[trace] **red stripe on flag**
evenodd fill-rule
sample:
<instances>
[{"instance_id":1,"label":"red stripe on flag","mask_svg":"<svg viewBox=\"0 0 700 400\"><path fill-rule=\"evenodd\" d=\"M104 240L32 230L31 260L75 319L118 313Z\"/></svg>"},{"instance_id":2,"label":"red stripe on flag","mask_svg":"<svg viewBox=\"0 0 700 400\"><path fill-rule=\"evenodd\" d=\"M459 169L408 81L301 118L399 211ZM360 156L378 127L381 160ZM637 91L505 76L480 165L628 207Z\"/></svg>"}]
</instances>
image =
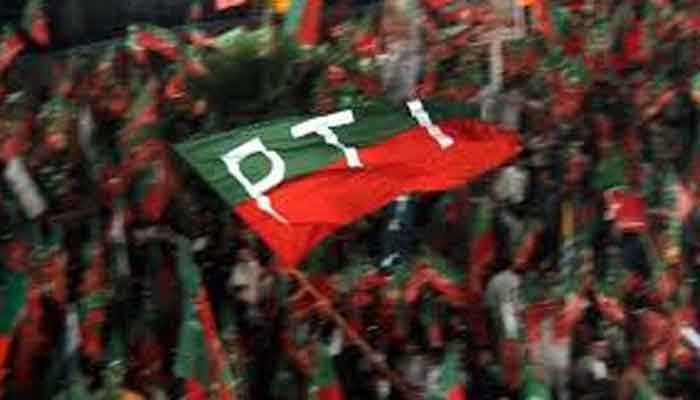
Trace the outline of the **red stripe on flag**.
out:
<instances>
[{"instance_id":1,"label":"red stripe on flag","mask_svg":"<svg viewBox=\"0 0 700 400\"><path fill-rule=\"evenodd\" d=\"M255 201L251 199L238 205L235 210L263 239L278 255L283 266L296 266L315 245L342 226L380 208L400 195L409 192L426 192L444 190L463 184L500 165L517 154L521 148L516 135L490 124L475 120L462 119L440 123L442 130L455 139L454 145L444 150L434 141L425 128L415 127L397 135L380 144L362 149L358 152L365 167L358 169L349 169L344 158L309 176L287 182L267 194L275 210L290 223L284 224L259 209Z\"/></svg>"}]
</instances>

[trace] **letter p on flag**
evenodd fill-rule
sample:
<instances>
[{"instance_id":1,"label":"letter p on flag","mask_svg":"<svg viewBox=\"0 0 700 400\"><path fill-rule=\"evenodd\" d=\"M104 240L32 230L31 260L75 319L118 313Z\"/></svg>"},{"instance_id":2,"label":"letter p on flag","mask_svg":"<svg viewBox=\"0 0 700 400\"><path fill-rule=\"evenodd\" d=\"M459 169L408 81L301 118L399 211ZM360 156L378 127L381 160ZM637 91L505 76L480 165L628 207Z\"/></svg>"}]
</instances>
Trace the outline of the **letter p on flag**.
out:
<instances>
[{"instance_id":1,"label":"letter p on flag","mask_svg":"<svg viewBox=\"0 0 700 400\"><path fill-rule=\"evenodd\" d=\"M221 160L225 163L230 174L236 178L251 197L256 200L258 207L272 216L278 221L287 224L286 219L276 212L272 206L271 201L264 193L278 185L284 180L285 175L286 165L284 161L277 152L267 149L260 138L256 138L236 147L221 157ZM254 183L247 178L241 168L242 161L255 154L260 154L266 157L270 162L270 169L266 176Z\"/></svg>"}]
</instances>

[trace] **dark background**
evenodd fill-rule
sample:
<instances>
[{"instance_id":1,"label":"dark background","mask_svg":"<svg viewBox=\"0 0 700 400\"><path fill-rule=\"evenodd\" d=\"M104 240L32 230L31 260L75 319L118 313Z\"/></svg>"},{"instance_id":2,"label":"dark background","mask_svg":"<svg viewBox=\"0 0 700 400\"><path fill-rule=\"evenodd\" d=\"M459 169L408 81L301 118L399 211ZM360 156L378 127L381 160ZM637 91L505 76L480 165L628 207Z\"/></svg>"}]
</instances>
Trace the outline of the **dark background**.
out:
<instances>
[{"instance_id":1,"label":"dark background","mask_svg":"<svg viewBox=\"0 0 700 400\"><path fill-rule=\"evenodd\" d=\"M132 23L145 22L168 27L174 27L185 23L192 0L45 0L52 38L51 49L57 50L104 40L116 37L124 36L127 27ZM26 0L0 0L0 25L9 24L16 26L21 24L22 13ZM249 18L256 13L251 4L223 12L214 12L213 8L214 0L201 1L205 10L206 20L211 21L236 17Z\"/></svg>"}]
</instances>

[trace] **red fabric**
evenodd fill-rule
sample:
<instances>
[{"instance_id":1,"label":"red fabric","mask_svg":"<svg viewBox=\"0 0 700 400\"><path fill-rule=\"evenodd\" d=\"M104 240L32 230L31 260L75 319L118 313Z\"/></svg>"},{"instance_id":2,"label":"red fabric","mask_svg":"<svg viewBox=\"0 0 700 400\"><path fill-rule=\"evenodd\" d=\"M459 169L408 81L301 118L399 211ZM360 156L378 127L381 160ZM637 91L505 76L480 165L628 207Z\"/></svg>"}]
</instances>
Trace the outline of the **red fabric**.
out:
<instances>
[{"instance_id":1,"label":"red fabric","mask_svg":"<svg viewBox=\"0 0 700 400\"><path fill-rule=\"evenodd\" d=\"M32 16L31 26L31 30L30 35L33 41L39 45L43 46L47 46L50 42L50 36L49 32L48 21L45 14L42 10L38 10L34 16Z\"/></svg>"},{"instance_id":2,"label":"red fabric","mask_svg":"<svg viewBox=\"0 0 700 400\"><path fill-rule=\"evenodd\" d=\"M209 71L206 66L201 60L194 58L190 58L185 61L185 67L188 74L193 77L202 77L208 75Z\"/></svg>"},{"instance_id":3,"label":"red fabric","mask_svg":"<svg viewBox=\"0 0 700 400\"><path fill-rule=\"evenodd\" d=\"M178 51L176 43L173 43L160 37L153 32L142 30L137 33L136 41L143 48L157 53L169 60L175 60L178 56Z\"/></svg>"},{"instance_id":4,"label":"red fabric","mask_svg":"<svg viewBox=\"0 0 700 400\"><path fill-rule=\"evenodd\" d=\"M570 338L574 328L577 323L581 318L585 309L585 299L577 294L571 299L567 301L559 314L555 323L555 337L560 340L563 339Z\"/></svg>"},{"instance_id":5,"label":"red fabric","mask_svg":"<svg viewBox=\"0 0 700 400\"><path fill-rule=\"evenodd\" d=\"M541 32L544 37L548 40L552 40L554 36L553 23L548 4L547 5L547 0L535 0L531 2L533 7L532 13L536 22L535 23L535 29Z\"/></svg>"},{"instance_id":6,"label":"red fabric","mask_svg":"<svg viewBox=\"0 0 700 400\"><path fill-rule=\"evenodd\" d=\"M216 10L220 11L223 10L234 7L240 6L244 4L245 4L245 0L216 0L215 5Z\"/></svg>"},{"instance_id":7,"label":"red fabric","mask_svg":"<svg viewBox=\"0 0 700 400\"><path fill-rule=\"evenodd\" d=\"M466 392L465 388L461 385L460 385L450 389L447 393L446 400L467 400Z\"/></svg>"},{"instance_id":8,"label":"red fabric","mask_svg":"<svg viewBox=\"0 0 700 400\"><path fill-rule=\"evenodd\" d=\"M516 135L493 125L475 120L461 119L440 124L443 131L455 140L453 145L443 150L423 127L412 128L380 144L359 150L359 155L365 167L360 169L349 169L343 158L314 174L284 183L267 194L275 210L287 220L287 224L279 221L258 208L254 199L238 204L236 211L264 240L276 253L284 267L296 267L315 245L344 225L378 209L402 194L412 192L429 192L443 190L463 184L500 165L517 154L521 148Z\"/></svg>"},{"instance_id":9,"label":"red fabric","mask_svg":"<svg viewBox=\"0 0 700 400\"><path fill-rule=\"evenodd\" d=\"M463 290L448 279L443 275L434 270L430 270L429 283L432 288L443 296L454 305L463 304L464 296Z\"/></svg>"},{"instance_id":10,"label":"red fabric","mask_svg":"<svg viewBox=\"0 0 700 400\"><path fill-rule=\"evenodd\" d=\"M416 269L409 279L405 286L404 291L404 301L410 304L414 303L419 297L421 288L429 282L424 272L426 267L420 267Z\"/></svg>"},{"instance_id":11,"label":"red fabric","mask_svg":"<svg viewBox=\"0 0 700 400\"><path fill-rule=\"evenodd\" d=\"M323 6L323 0L307 0L305 6L297 34L297 40L300 45L314 46L319 42L320 36L320 30L321 14Z\"/></svg>"},{"instance_id":12,"label":"red fabric","mask_svg":"<svg viewBox=\"0 0 700 400\"><path fill-rule=\"evenodd\" d=\"M154 222L161 219L171 199L178 187L177 176L171 161L166 159L157 161L157 165L155 165L157 178L148 192L141 205L141 210L145 218L149 221Z\"/></svg>"},{"instance_id":13,"label":"red fabric","mask_svg":"<svg viewBox=\"0 0 700 400\"><path fill-rule=\"evenodd\" d=\"M364 32L355 39L353 43L353 48L356 54L361 57L370 57L374 56L378 53L379 49L379 40L376 35L368 32Z\"/></svg>"},{"instance_id":14,"label":"red fabric","mask_svg":"<svg viewBox=\"0 0 700 400\"><path fill-rule=\"evenodd\" d=\"M440 324L435 320L428 328L428 337L431 348L441 348L444 344L444 337L442 328Z\"/></svg>"},{"instance_id":15,"label":"red fabric","mask_svg":"<svg viewBox=\"0 0 700 400\"><path fill-rule=\"evenodd\" d=\"M208 395L206 390L200 383L193 379L187 379L185 383L185 400L208 400Z\"/></svg>"},{"instance_id":16,"label":"red fabric","mask_svg":"<svg viewBox=\"0 0 700 400\"><path fill-rule=\"evenodd\" d=\"M4 371L6 362L8 358L11 346L12 336L4 334L0 334L0 385L3 382L5 373Z\"/></svg>"},{"instance_id":17,"label":"red fabric","mask_svg":"<svg viewBox=\"0 0 700 400\"><path fill-rule=\"evenodd\" d=\"M344 398L340 385L337 381L331 385L325 387L319 388L319 389L316 395L316 400L343 400Z\"/></svg>"},{"instance_id":18,"label":"red fabric","mask_svg":"<svg viewBox=\"0 0 700 400\"><path fill-rule=\"evenodd\" d=\"M483 268L488 264L492 262L495 256L495 252L496 240L494 232L490 229L489 230L481 234L475 241L472 246L471 253L471 260L472 268L476 268L484 274Z\"/></svg>"},{"instance_id":19,"label":"red fabric","mask_svg":"<svg viewBox=\"0 0 700 400\"><path fill-rule=\"evenodd\" d=\"M641 195L618 189L612 189L605 193L605 197L609 210L609 217L614 219L616 226L624 232L641 232L645 231L647 227L646 212L646 203L644 199Z\"/></svg>"},{"instance_id":20,"label":"red fabric","mask_svg":"<svg viewBox=\"0 0 700 400\"><path fill-rule=\"evenodd\" d=\"M596 303L598 308L604 317L610 321L616 323L620 323L624 322L625 318L625 314L623 306L615 299L602 295L598 294L596 297Z\"/></svg>"},{"instance_id":21,"label":"red fabric","mask_svg":"<svg viewBox=\"0 0 700 400\"><path fill-rule=\"evenodd\" d=\"M81 348L83 354L92 360L98 360L102 353L103 349L101 331L101 326L104 322L106 318L104 309L96 309L90 311L80 324Z\"/></svg>"},{"instance_id":22,"label":"red fabric","mask_svg":"<svg viewBox=\"0 0 700 400\"><path fill-rule=\"evenodd\" d=\"M534 255L538 241L539 236L536 232L531 232L527 234L527 235L522 244L518 249L516 253L515 261L515 265L519 267L523 267L531 260Z\"/></svg>"},{"instance_id":23,"label":"red fabric","mask_svg":"<svg viewBox=\"0 0 700 400\"><path fill-rule=\"evenodd\" d=\"M560 303L548 300L533 303L528 306L525 313L526 339L528 343L534 343L539 341L542 339L541 330L541 323L547 316L553 314L561 307Z\"/></svg>"},{"instance_id":24,"label":"red fabric","mask_svg":"<svg viewBox=\"0 0 700 400\"><path fill-rule=\"evenodd\" d=\"M642 333L643 340L643 344L646 350L650 350L655 348L665 341L668 337L669 330L671 326L670 323L664 315L654 311L645 311L640 318L640 333Z\"/></svg>"},{"instance_id":25,"label":"red fabric","mask_svg":"<svg viewBox=\"0 0 700 400\"><path fill-rule=\"evenodd\" d=\"M651 295L651 300L661 303L665 302L679 288L682 278L680 275L680 270L676 268L671 268L662 272L657 281L654 289Z\"/></svg>"},{"instance_id":26,"label":"red fabric","mask_svg":"<svg viewBox=\"0 0 700 400\"><path fill-rule=\"evenodd\" d=\"M185 77L181 74L176 74L171 77L166 84L164 91L164 94L167 99L173 100L181 98L185 96L186 92L186 86Z\"/></svg>"},{"instance_id":27,"label":"red fabric","mask_svg":"<svg viewBox=\"0 0 700 400\"><path fill-rule=\"evenodd\" d=\"M521 358L519 344L516 340L502 340L500 348L500 357L501 365L503 368L504 382L509 389L515 389L519 386L520 380L520 364Z\"/></svg>"},{"instance_id":28,"label":"red fabric","mask_svg":"<svg viewBox=\"0 0 700 400\"><path fill-rule=\"evenodd\" d=\"M631 29L626 32L623 39L624 57L625 61L630 62L640 62L644 61L646 54L645 56L643 45L644 30L642 21L636 21L633 25Z\"/></svg>"},{"instance_id":29,"label":"red fabric","mask_svg":"<svg viewBox=\"0 0 700 400\"><path fill-rule=\"evenodd\" d=\"M22 38L16 33L12 33L6 37L4 41L0 44L0 48L2 52L0 54L0 73L4 72L24 49L26 46L26 44Z\"/></svg>"},{"instance_id":30,"label":"red fabric","mask_svg":"<svg viewBox=\"0 0 700 400\"><path fill-rule=\"evenodd\" d=\"M449 0L424 0L424 4L429 8L432 10L440 10L447 6L449 2Z\"/></svg>"}]
</instances>

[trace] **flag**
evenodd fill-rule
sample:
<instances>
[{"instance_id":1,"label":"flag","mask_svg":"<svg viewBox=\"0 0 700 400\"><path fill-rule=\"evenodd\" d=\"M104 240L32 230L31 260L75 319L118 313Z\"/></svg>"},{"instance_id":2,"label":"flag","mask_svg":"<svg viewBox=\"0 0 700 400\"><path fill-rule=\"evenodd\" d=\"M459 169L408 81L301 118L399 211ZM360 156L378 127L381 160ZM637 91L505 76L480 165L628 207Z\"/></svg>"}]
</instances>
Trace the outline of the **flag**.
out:
<instances>
[{"instance_id":1,"label":"flag","mask_svg":"<svg viewBox=\"0 0 700 400\"><path fill-rule=\"evenodd\" d=\"M467 287L473 301L479 301L483 294L484 286L488 271L487 268L494 260L496 247L496 238L493 226L493 213L491 201L486 197L480 201L473 220L472 229L472 236L470 246L470 268L467 283Z\"/></svg>"},{"instance_id":2,"label":"flag","mask_svg":"<svg viewBox=\"0 0 700 400\"><path fill-rule=\"evenodd\" d=\"M379 208L403 194L411 192L428 192L449 189L475 178L515 156L520 150L519 141L513 133L483 122L469 119L447 118L466 114L463 107L428 107L429 115L421 102L410 102L410 112L384 107L348 110L310 119L295 117L217 135L177 145L176 150L197 172L266 242L277 254L284 266L295 267L315 245L341 227ZM433 125L430 114L442 122ZM420 122L416 123L410 114L417 115Z\"/></svg>"},{"instance_id":3,"label":"flag","mask_svg":"<svg viewBox=\"0 0 700 400\"><path fill-rule=\"evenodd\" d=\"M294 37L299 45L311 47L317 45L320 39L320 29L323 0L293 0L291 6L287 6L287 10L283 27L283 32L289 37Z\"/></svg>"},{"instance_id":4,"label":"flag","mask_svg":"<svg viewBox=\"0 0 700 400\"><path fill-rule=\"evenodd\" d=\"M435 388L428 393L427 400L467 400L465 388L465 378L463 373L459 354L453 346L447 351L440 366L438 382Z\"/></svg>"},{"instance_id":5,"label":"flag","mask_svg":"<svg viewBox=\"0 0 700 400\"><path fill-rule=\"evenodd\" d=\"M179 46L179 42L176 36L167 29L152 25L146 25L144 26L129 26L129 32L128 43L130 48L135 49L149 51L159 54L167 60L174 61L180 56Z\"/></svg>"},{"instance_id":6,"label":"flag","mask_svg":"<svg viewBox=\"0 0 700 400\"><path fill-rule=\"evenodd\" d=\"M181 237L177 239L177 268L182 287L184 297L182 323L179 333L177 353L175 363L175 375L185 379L185 400L195 400L213 398L221 400L235 400L236 396L233 387L233 379L217 330L215 321L206 289L203 285L199 272L192 258L191 243L188 239ZM211 393L213 397L208 396L209 382L217 384L215 393Z\"/></svg>"},{"instance_id":7,"label":"flag","mask_svg":"<svg viewBox=\"0 0 700 400\"><path fill-rule=\"evenodd\" d=\"M215 3L215 7L217 11L219 11L234 7L240 6L244 4L245 4L245 0L216 0Z\"/></svg>"},{"instance_id":8,"label":"flag","mask_svg":"<svg viewBox=\"0 0 700 400\"><path fill-rule=\"evenodd\" d=\"M521 400L551 400L552 396L549 388L542 380L535 376L532 366L527 366L525 369L524 383L522 389Z\"/></svg>"},{"instance_id":9,"label":"flag","mask_svg":"<svg viewBox=\"0 0 700 400\"><path fill-rule=\"evenodd\" d=\"M618 187L607 190L604 194L605 201L608 209L606 217L614 222L615 226L624 232L632 232L639 233L646 230L648 224L646 216L647 210L646 202L643 196L623 188Z\"/></svg>"},{"instance_id":10,"label":"flag","mask_svg":"<svg viewBox=\"0 0 700 400\"><path fill-rule=\"evenodd\" d=\"M35 43L41 46L47 46L50 42L50 35L47 17L44 8L43 0L29 0L25 7L23 15L22 24L24 29Z\"/></svg>"},{"instance_id":11,"label":"flag","mask_svg":"<svg viewBox=\"0 0 700 400\"><path fill-rule=\"evenodd\" d=\"M311 380L309 398L311 400L344 400L343 392L335 370L334 362L329 350L325 344L317 343L315 354L316 358L316 362Z\"/></svg>"},{"instance_id":12,"label":"flag","mask_svg":"<svg viewBox=\"0 0 700 400\"><path fill-rule=\"evenodd\" d=\"M130 105L126 116L125 117L126 124L122 129L119 140L123 143L131 143L148 135L148 129L156 124L159 118L158 105L158 84L156 80L150 80L145 84L135 79L131 84L133 90L136 90L138 94Z\"/></svg>"},{"instance_id":13,"label":"flag","mask_svg":"<svg viewBox=\"0 0 700 400\"><path fill-rule=\"evenodd\" d=\"M3 73L16 59L26 46L26 44L20 35L13 29L6 25L1 39L0 40L0 73Z\"/></svg>"},{"instance_id":14,"label":"flag","mask_svg":"<svg viewBox=\"0 0 700 400\"><path fill-rule=\"evenodd\" d=\"M78 302L78 314L80 321L81 351L83 355L94 361L99 360L102 354L103 346L101 330L106 318L105 308L107 300L105 284L106 279L104 246L100 238L101 233L99 224L93 223L91 227L91 239L83 248L83 261L86 268L83 274L79 290L81 297Z\"/></svg>"},{"instance_id":15,"label":"flag","mask_svg":"<svg viewBox=\"0 0 700 400\"><path fill-rule=\"evenodd\" d=\"M135 194L138 200L139 208L144 219L151 222L159 221L163 216L171 200L179 185L175 168L171 159L168 144L156 138L150 138L132 148L130 155L129 163L134 175L136 186Z\"/></svg>"},{"instance_id":16,"label":"flag","mask_svg":"<svg viewBox=\"0 0 700 400\"><path fill-rule=\"evenodd\" d=\"M25 272L15 269L13 262L18 256L23 258L27 255L19 255L20 252L26 253L26 246L18 241L7 246L3 254L4 258L3 262L4 266L0 270L0 285L4 294L4 300L0 308L0 383L2 383L4 376L4 367L9 355L13 332L19 321L21 312L25 306L27 299L27 292L29 280Z\"/></svg>"}]
</instances>

